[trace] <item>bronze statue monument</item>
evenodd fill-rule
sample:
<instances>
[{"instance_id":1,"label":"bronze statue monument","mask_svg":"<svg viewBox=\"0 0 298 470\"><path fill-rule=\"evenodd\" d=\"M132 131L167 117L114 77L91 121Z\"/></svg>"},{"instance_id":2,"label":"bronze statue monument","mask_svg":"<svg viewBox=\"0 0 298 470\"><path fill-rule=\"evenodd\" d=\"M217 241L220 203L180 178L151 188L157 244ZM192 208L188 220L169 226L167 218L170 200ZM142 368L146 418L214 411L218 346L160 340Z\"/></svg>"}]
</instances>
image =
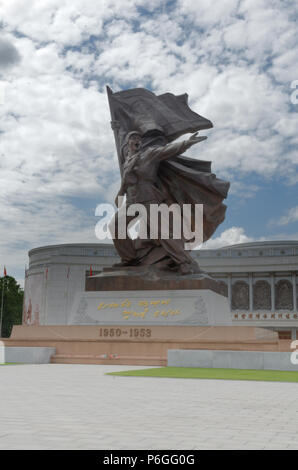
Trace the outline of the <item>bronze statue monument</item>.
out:
<instances>
[{"instance_id":1,"label":"bronze statue monument","mask_svg":"<svg viewBox=\"0 0 298 470\"><path fill-rule=\"evenodd\" d=\"M180 238L162 238L159 224L156 238L152 239L130 238L127 232L127 227L134 217L127 214L127 209L134 204L141 204L146 209L148 230L151 224L150 207L160 204L179 205L189 204L191 208L191 225L195 223L193 207L197 204L203 204L203 241L209 240L219 224L224 220L226 207L222 202L227 195L229 183L219 179L211 172L211 162L193 159L181 155L191 146L208 138L198 135L198 131L213 127L211 122L194 112L188 107L186 94L178 96L169 93L157 96L148 90L140 88L114 93L107 87L111 115L121 174L121 186L115 201L118 207L119 197L126 195L126 203L120 206L110 226L115 247L122 260L118 266L153 266L164 270L181 274L194 274L200 272L199 266L184 248L185 239L182 233ZM118 228L123 221L126 227L125 237L118 237ZM172 142L182 135L191 132L195 132L188 140Z\"/></svg>"}]
</instances>

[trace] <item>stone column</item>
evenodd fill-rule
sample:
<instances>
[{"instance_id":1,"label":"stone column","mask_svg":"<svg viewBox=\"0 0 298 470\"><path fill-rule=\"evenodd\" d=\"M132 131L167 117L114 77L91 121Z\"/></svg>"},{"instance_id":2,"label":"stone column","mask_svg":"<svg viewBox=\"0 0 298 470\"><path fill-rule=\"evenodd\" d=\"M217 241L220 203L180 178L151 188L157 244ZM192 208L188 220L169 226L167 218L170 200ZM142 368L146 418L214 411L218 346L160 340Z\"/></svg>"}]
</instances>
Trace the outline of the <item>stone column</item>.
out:
<instances>
[{"instance_id":1,"label":"stone column","mask_svg":"<svg viewBox=\"0 0 298 470\"><path fill-rule=\"evenodd\" d=\"M253 311L253 274L251 273L248 274L249 290L249 310L251 314Z\"/></svg>"},{"instance_id":2,"label":"stone column","mask_svg":"<svg viewBox=\"0 0 298 470\"><path fill-rule=\"evenodd\" d=\"M271 311L274 312L275 310L275 286L274 277L274 273L273 273L271 274L270 275L271 293Z\"/></svg>"},{"instance_id":3,"label":"stone column","mask_svg":"<svg viewBox=\"0 0 298 470\"><path fill-rule=\"evenodd\" d=\"M231 274L229 274L228 277L228 295L230 310L232 310L232 283Z\"/></svg>"}]
</instances>

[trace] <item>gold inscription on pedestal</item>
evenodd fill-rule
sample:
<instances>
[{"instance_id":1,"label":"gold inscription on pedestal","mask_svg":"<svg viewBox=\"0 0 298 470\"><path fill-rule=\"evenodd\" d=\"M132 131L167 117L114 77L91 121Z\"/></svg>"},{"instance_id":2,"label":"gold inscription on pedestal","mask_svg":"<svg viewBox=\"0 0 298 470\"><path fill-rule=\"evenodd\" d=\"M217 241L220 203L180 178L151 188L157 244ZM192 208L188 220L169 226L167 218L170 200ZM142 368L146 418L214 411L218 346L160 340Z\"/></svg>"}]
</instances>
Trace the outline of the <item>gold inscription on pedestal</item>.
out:
<instances>
[{"instance_id":1,"label":"gold inscription on pedestal","mask_svg":"<svg viewBox=\"0 0 298 470\"><path fill-rule=\"evenodd\" d=\"M97 310L120 308L122 309L121 315L122 319L127 320L132 318L136 318L145 319L148 315L154 318L162 317L165 318L169 316L180 315L181 311L178 309L168 309L164 306L170 305L171 299L144 300L134 301L137 304L137 308L132 305L133 301L126 299L121 302L116 302L106 303L102 302L98 305ZM138 307L143 307L140 310Z\"/></svg>"}]
</instances>

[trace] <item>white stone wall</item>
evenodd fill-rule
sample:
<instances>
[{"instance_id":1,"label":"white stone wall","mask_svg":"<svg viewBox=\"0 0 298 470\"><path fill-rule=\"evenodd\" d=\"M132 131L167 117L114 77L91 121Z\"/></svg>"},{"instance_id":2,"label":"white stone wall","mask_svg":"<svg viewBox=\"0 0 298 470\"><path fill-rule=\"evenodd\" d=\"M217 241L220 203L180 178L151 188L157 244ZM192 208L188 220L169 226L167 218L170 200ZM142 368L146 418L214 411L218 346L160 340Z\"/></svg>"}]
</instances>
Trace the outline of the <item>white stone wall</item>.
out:
<instances>
[{"instance_id":1,"label":"white stone wall","mask_svg":"<svg viewBox=\"0 0 298 470\"><path fill-rule=\"evenodd\" d=\"M103 245L94 244L77 244L75 245L61 245L34 249L29 252L29 269L27 270L25 282L25 297L23 323L28 325L32 324L49 325L66 325L76 292L80 291L84 291L86 272L89 273L91 265L93 273L101 270L103 266L110 266L119 259L115 256L111 256L111 247ZM32 305L37 303L37 297L40 305L39 322L27 321L28 314L27 313L30 300Z\"/></svg>"},{"instance_id":2,"label":"white stone wall","mask_svg":"<svg viewBox=\"0 0 298 470\"><path fill-rule=\"evenodd\" d=\"M44 306L43 304L45 299L44 286L44 278L43 273L36 272L29 275L31 276L26 276L24 290L23 318L23 323L29 326L42 324L44 321Z\"/></svg>"}]
</instances>

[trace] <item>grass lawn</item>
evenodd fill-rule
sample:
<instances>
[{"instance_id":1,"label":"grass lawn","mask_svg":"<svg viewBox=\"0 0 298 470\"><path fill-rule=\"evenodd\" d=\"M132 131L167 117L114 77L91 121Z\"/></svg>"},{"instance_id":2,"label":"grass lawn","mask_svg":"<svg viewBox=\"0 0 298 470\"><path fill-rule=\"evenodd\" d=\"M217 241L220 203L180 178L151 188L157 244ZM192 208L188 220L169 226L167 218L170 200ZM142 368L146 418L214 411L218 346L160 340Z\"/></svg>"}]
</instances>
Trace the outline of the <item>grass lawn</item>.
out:
<instances>
[{"instance_id":1,"label":"grass lawn","mask_svg":"<svg viewBox=\"0 0 298 470\"><path fill-rule=\"evenodd\" d=\"M115 372L109 373L106 375L121 376L146 377L175 378L206 379L242 380L265 381L288 382L298 382L298 371L288 371L254 370L231 369L215 368L197 368L175 367L164 367L159 368L136 370L132 370L120 372Z\"/></svg>"}]
</instances>

